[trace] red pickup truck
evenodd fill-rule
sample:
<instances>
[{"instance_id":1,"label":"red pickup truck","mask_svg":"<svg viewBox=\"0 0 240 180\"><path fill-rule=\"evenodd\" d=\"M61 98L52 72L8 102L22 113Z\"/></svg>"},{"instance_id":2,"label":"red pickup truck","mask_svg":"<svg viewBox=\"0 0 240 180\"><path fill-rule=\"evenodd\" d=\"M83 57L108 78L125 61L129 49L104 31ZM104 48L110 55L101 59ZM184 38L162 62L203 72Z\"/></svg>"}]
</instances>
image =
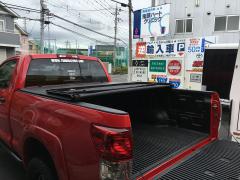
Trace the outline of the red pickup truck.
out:
<instances>
[{"instance_id":1,"label":"red pickup truck","mask_svg":"<svg viewBox=\"0 0 240 180\"><path fill-rule=\"evenodd\" d=\"M213 179L239 179L240 169L240 163L235 159L240 158L239 147L235 143L218 140L218 130L221 113L221 109L218 95L213 92L203 92L172 89L171 85L165 84L139 83L111 83L111 79L100 60L94 57L67 55L28 55L20 57L12 57L1 64L0 69L0 137L3 142L15 155L21 159L27 170L27 177L31 180L52 180L129 179L150 179L173 180L196 179L200 180Z\"/></svg>"}]
</instances>

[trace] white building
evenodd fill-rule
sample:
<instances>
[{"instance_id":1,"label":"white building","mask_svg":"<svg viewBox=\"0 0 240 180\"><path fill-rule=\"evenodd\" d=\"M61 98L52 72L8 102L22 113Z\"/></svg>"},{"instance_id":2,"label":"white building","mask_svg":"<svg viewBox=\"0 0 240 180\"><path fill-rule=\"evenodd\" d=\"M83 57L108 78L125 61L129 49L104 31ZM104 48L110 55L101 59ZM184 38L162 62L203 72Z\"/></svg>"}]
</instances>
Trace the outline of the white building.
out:
<instances>
[{"instance_id":1,"label":"white building","mask_svg":"<svg viewBox=\"0 0 240 180\"><path fill-rule=\"evenodd\" d=\"M152 0L152 5L158 6L164 4L170 4L170 34L167 36L159 38L157 39L164 39L175 38L173 39L192 37L202 37L215 36L216 40L215 42L219 44L226 43L239 43L239 38L240 4L240 0Z\"/></svg>"}]
</instances>

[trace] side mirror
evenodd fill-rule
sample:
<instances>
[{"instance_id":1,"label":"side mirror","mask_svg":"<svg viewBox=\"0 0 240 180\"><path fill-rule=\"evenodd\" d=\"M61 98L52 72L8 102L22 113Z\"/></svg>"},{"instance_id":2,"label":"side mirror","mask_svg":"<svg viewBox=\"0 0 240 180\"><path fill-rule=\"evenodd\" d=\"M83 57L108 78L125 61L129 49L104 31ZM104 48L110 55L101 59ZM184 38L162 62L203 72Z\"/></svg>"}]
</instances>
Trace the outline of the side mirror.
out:
<instances>
[{"instance_id":1,"label":"side mirror","mask_svg":"<svg viewBox=\"0 0 240 180\"><path fill-rule=\"evenodd\" d=\"M0 88L7 88L8 87L8 83L9 81L5 79L0 79Z\"/></svg>"}]
</instances>

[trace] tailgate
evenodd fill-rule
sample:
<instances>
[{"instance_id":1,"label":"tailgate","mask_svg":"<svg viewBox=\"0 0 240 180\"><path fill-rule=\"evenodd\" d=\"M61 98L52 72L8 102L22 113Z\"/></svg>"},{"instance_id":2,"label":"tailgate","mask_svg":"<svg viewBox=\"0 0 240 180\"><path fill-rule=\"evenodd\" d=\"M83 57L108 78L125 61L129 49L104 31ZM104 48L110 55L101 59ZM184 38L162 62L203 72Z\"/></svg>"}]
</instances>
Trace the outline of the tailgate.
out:
<instances>
[{"instance_id":1,"label":"tailgate","mask_svg":"<svg viewBox=\"0 0 240 180\"><path fill-rule=\"evenodd\" d=\"M195 153L190 157L184 160L170 169L161 174L154 178L160 180L240 180L240 146L238 143L221 140L217 140Z\"/></svg>"}]
</instances>

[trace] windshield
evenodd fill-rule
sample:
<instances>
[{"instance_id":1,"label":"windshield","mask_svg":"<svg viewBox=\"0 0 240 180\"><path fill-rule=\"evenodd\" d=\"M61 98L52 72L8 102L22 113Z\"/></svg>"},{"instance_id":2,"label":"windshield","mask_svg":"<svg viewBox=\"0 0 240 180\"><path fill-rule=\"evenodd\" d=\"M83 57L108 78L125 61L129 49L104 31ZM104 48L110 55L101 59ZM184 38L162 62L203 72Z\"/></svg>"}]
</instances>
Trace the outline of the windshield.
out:
<instances>
[{"instance_id":1,"label":"windshield","mask_svg":"<svg viewBox=\"0 0 240 180\"><path fill-rule=\"evenodd\" d=\"M74 83L80 83L103 82L107 82L108 80L106 75L100 63L96 61L89 60L69 59L33 59L30 64L26 78L25 87L32 86L55 85L59 84Z\"/></svg>"}]
</instances>

